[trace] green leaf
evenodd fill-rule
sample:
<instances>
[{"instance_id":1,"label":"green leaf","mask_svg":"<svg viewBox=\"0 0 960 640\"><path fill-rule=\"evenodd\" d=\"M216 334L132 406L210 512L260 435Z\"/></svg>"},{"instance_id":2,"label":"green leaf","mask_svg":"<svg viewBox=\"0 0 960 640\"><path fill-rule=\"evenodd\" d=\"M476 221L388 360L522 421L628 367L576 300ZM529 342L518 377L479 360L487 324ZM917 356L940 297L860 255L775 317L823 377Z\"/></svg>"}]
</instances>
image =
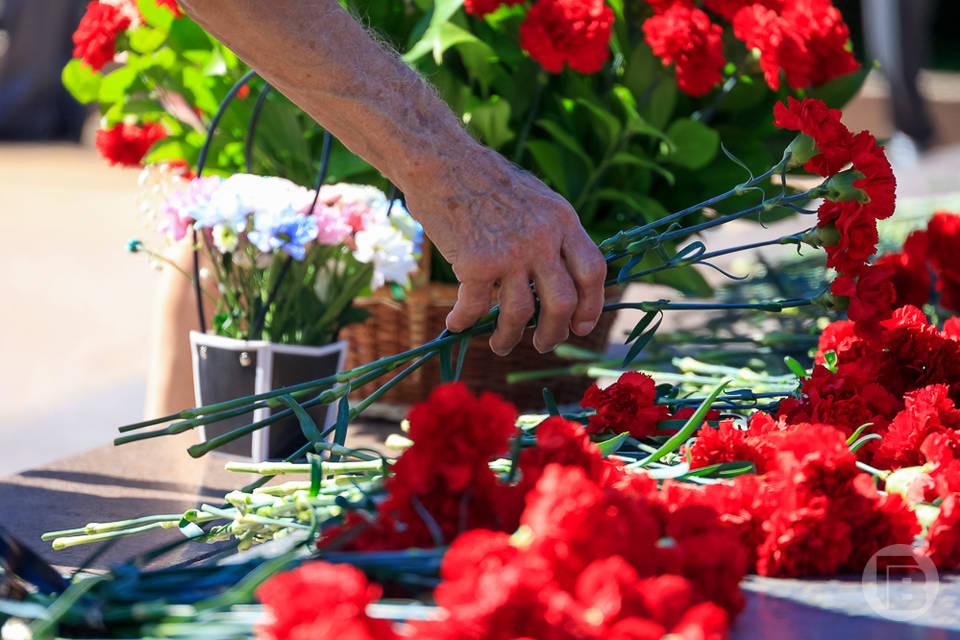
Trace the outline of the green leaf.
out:
<instances>
[{"instance_id":1,"label":"green leaf","mask_svg":"<svg viewBox=\"0 0 960 640\"><path fill-rule=\"evenodd\" d=\"M171 137L163 139L153 146L144 159L144 164L149 164L166 160L173 160L186 159L191 162L193 158L189 146L185 144L183 140Z\"/></svg>"},{"instance_id":2,"label":"green leaf","mask_svg":"<svg viewBox=\"0 0 960 640\"><path fill-rule=\"evenodd\" d=\"M131 49L139 53L145 54L152 53L158 49L166 41L167 34L164 30L154 29L146 26L142 26L130 34L129 41Z\"/></svg>"},{"instance_id":3,"label":"green leaf","mask_svg":"<svg viewBox=\"0 0 960 640\"><path fill-rule=\"evenodd\" d=\"M138 74L136 70L133 66L125 66L117 69L105 76L99 88L98 100L102 103L111 104L123 100L126 95L131 92L131 87L138 81Z\"/></svg>"},{"instance_id":4,"label":"green leaf","mask_svg":"<svg viewBox=\"0 0 960 640\"><path fill-rule=\"evenodd\" d=\"M617 451L629 435L629 432L623 432L607 440L597 443L596 443L603 457L607 457Z\"/></svg>"},{"instance_id":5,"label":"green leaf","mask_svg":"<svg viewBox=\"0 0 960 640\"><path fill-rule=\"evenodd\" d=\"M311 483L309 491L309 496L313 498L318 496L322 487L323 470L322 467L322 460L321 456L308 452L307 457L311 466Z\"/></svg>"},{"instance_id":6,"label":"green leaf","mask_svg":"<svg viewBox=\"0 0 960 640\"><path fill-rule=\"evenodd\" d=\"M626 368L634 360L653 337L662 322L663 317L661 312L654 312L662 315L653 326L648 329L643 330L634 341L624 359L620 368ZM645 317L644 321L648 320Z\"/></svg>"},{"instance_id":7,"label":"green leaf","mask_svg":"<svg viewBox=\"0 0 960 640\"><path fill-rule=\"evenodd\" d=\"M542 394L545 406L548 412L552 416L558 416L560 413L555 399L548 387L542 387Z\"/></svg>"},{"instance_id":8,"label":"green leaf","mask_svg":"<svg viewBox=\"0 0 960 640\"><path fill-rule=\"evenodd\" d=\"M719 133L703 123L686 118L682 118L672 122L666 132L669 143L661 143L661 156L664 161L692 170L703 168L713 160L719 149Z\"/></svg>"},{"instance_id":9,"label":"green leaf","mask_svg":"<svg viewBox=\"0 0 960 640\"><path fill-rule=\"evenodd\" d=\"M560 193L565 195L569 193L569 184L563 150L557 144L543 140L529 140L526 145L526 149L533 157L540 170L541 176Z\"/></svg>"},{"instance_id":10,"label":"green leaf","mask_svg":"<svg viewBox=\"0 0 960 640\"><path fill-rule=\"evenodd\" d=\"M594 163L590 156L580 144L574 136L567 131L559 124L549 119L541 119L536 121L536 124L547 132L554 140L562 145L579 157L586 165L591 172L594 168Z\"/></svg>"},{"instance_id":11,"label":"green leaf","mask_svg":"<svg viewBox=\"0 0 960 640\"><path fill-rule=\"evenodd\" d=\"M808 377L808 373L800 363L794 358L790 356L784 356L784 362L786 365L798 378L803 379Z\"/></svg>"},{"instance_id":12,"label":"green leaf","mask_svg":"<svg viewBox=\"0 0 960 640\"><path fill-rule=\"evenodd\" d=\"M102 78L102 74L93 70L79 59L71 59L64 68L61 75L62 81L65 87L77 101L86 104L97 99Z\"/></svg>"},{"instance_id":13,"label":"green leaf","mask_svg":"<svg viewBox=\"0 0 960 640\"><path fill-rule=\"evenodd\" d=\"M173 13L166 7L159 6L155 0L138 0L138 4L139 10L146 24L165 32L169 30L174 21ZM185 20L178 22L189 22Z\"/></svg>"},{"instance_id":14,"label":"green leaf","mask_svg":"<svg viewBox=\"0 0 960 640\"><path fill-rule=\"evenodd\" d=\"M745 461L734 461L711 465L691 470L685 477L696 477L711 476L715 475L724 478L728 478L749 473L755 473L755 467L754 463Z\"/></svg>"},{"instance_id":15,"label":"green leaf","mask_svg":"<svg viewBox=\"0 0 960 640\"><path fill-rule=\"evenodd\" d=\"M879 434L873 433L864 436L860 438L850 445L850 451L855 453L861 447L871 440L878 439L882 439L882 436Z\"/></svg>"},{"instance_id":16,"label":"green leaf","mask_svg":"<svg viewBox=\"0 0 960 640\"><path fill-rule=\"evenodd\" d=\"M674 288L689 296L698 297L708 297L713 294L713 289L696 268L690 265L686 265L660 271L651 275L649 281L653 283L666 285Z\"/></svg>"},{"instance_id":17,"label":"green leaf","mask_svg":"<svg viewBox=\"0 0 960 640\"><path fill-rule=\"evenodd\" d=\"M591 101L584 98L578 98L575 102L586 109L592 115L595 120L603 125L607 132L607 146L611 151L618 141L623 127L620 121L612 114L595 104Z\"/></svg>"},{"instance_id":18,"label":"green leaf","mask_svg":"<svg viewBox=\"0 0 960 640\"><path fill-rule=\"evenodd\" d=\"M658 461L666 455L673 452L683 444L701 425L710 408L717 398L732 380L725 378L717 385L680 430L646 458L630 465L630 467L644 467L653 462Z\"/></svg>"},{"instance_id":19,"label":"green leaf","mask_svg":"<svg viewBox=\"0 0 960 640\"><path fill-rule=\"evenodd\" d=\"M669 171L656 162L648 158L642 157L627 151L622 151L615 154L609 162L612 165L630 165L652 170L658 173L667 181L669 185L673 186L675 182L675 176Z\"/></svg>"},{"instance_id":20,"label":"green leaf","mask_svg":"<svg viewBox=\"0 0 960 640\"><path fill-rule=\"evenodd\" d=\"M836 78L815 89L810 89L806 92L808 97L821 99L831 108L842 108L859 91L873 65L863 65L858 71Z\"/></svg>"},{"instance_id":21,"label":"green leaf","mask_svg":"<svg viewBox=\"0 0 960 640\"><path fill-rule=\"evenodd\" d=\"M345 444L346 434L350 416L349 399L350 387L350 383L347 381L345 393L338 403L338 411L334 434L334 444L342 446Z\"/></svg>"},{"instance_id":22,"label":"green leaf","mask_svg":"<svg viewBox=\"0 0 960 640\"><path fill-rule=\"evenodd\" d=\"M675 110L678 96L678 89L674 78L662 71L656 74L657 84L652 87L646 99L638 97L638 104L640 108L640 112L644 119L654 127L661 130L670 122Z\"/></svg>"},{"instance_id":23,"label":"green leaf","mask_svg":"<svg viewBox=\"0 0 960 640\"><path fill-rule=\"evenodd\" d=\"M874 424L871 422L867 422L858 427L851 435L846 441L849 446L854 443L866 429Z\"/></svg>"},{"instance_id":24,"label":"green leaf","mask_svg":"<svg viewBox=\"0 0 960 640\"><path fill-rule=\"evenodd\" d=\"M445 50L457 42L480 41L472 34L448 21L462 4L464 0L437 0L434 5L430 21L420 40L415 43L402 58L407 64L411 64L428 53L432 52L438 65L442 63L442 55Z\"/></svg>"},{"instance_id":25,"label":"green leaf","mask_svg":"<svg viewBox=\"0 0 960 640\"><path fill-rule=\"evenodd\" d=\"M302 406L288 393L277 398L288 406L293 412L297 419L302 432L305 438L310 442L319 442L323 440L321 433L317 427L315 422Z\"/></svg>"},{"instance_id":26,"label":"green leaf","mask_svg":"<svg viewBox=\"0 0 960 640\"><path fill-rule=\"evenodd\" d=\"M205 51L211 53L215 50L215 43L207 33L196 23L190 20L177 20L171 27L169 31L169 43L172 48L179 52L194 51Z\"/></svg>"},{"instance_id":27,"label":"green leaf","mask_svg":"<svg viewBox=\"0 0 960 640\"><path fill-rule=\"evenodd\" d=\"M192 66L185 66L182 70L182 79L184 86L192 95L186 97L190 103L207 113L215 113L218 109L219 105L219 101L211 89L210 85L213 81L203 74L201 70Z\"/></svg>"},{"instance_id":28,"label":"green leaf","mask_svg":"<svg viewBox=\"0 0 960 640\"><path fill-rule=\"evenodd\" d=\"M493 148L498 148L513 139L515 135L509 127L510 113L510 104L495 94L487 100L477 103L464 113L463 118L468 127L478 133L482 142Z\"/></svg>"}]
</instances>

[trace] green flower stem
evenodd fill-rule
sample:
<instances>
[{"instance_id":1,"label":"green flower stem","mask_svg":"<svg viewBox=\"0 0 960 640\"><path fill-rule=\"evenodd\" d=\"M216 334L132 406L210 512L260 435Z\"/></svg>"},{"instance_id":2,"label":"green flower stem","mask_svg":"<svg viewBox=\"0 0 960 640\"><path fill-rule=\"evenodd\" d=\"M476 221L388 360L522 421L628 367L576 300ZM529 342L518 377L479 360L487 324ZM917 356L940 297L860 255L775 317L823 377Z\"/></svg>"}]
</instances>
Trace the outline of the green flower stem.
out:
<instances>
[{"instance_id":1,"label":"green flower stem","mask_svg":"<svg viewBox=\"0 0 960 640\"><path fill-rule=\"evenodd\" d=\"M696 256L679 260L671 260L659 265L636 272L632 272L623 278L612 278L606 282L605 286L621 285L628 282L634 281L658 272L674 268L702 263L717 257L768 246L791 244L800 244L800 239L805 232L783 236L775 239L738 246L706 253Z\"/></svg>"},{"instance_id":2,"label":"green flower stem","mask_svg":"<svg viewBox=\"0 0 960 640\"><path fill-rule=\"evenodd\" d=\"M488 322L476 326L464 333L444 335L422 346L397 356L382 359L380 366L352 380L352 384L357 387L376 380L392 370L427 350L427 355L435 355L443 345L461 340L465 333L472 336L491 331L494 323ZM227 443L294 414L292 410L288 409L275 413L267 418L233 430L217 437L189 448L188 453L194 457L199 457ZM302 404L303 409L319 404L330 404L344 395L348 388L344 385L323 392L316 397ZM377 363L372 363L363 367L359 367L353 371L368 369ZM332 430L332 426L322 434L325 438ZM165 435L161 430L154 435ZM392 381L387 384L395 384L400 380ZM416 366L423 364L422 360Z\"/></svg>"},{"instance_id":3,"label":"green flower stem","mask_svg":"<svg viewBox=\"0 0 960 640\"><path fill-rule=\"evenodd\" d=\"M856 461L856 466L860 469L882 480L884 480L891 475L892 471L884 471L868 465L862 462Z\"/></svg>"},{"instance_id":4,"label":"green flower stem","mask_svg":"<svg viewBox=\"0 0 960 640\"><path fill-rule=\"evenodd\" d=\"M813 299L806 298L802 299L793 299L774 302L750 303L673 303L666 300L652 302L620 303L605 304L603 308L603 312L626 309L634 309L649 312L669 310L757 310L773 312L780 312L787 308L807 306L813 304Z\"/></svg>"},{"instance_id":5,"label":"green flower stem","mask_svg":"<svg viewBox=\"0 0 960 640\"><path fill-rule=\"evenodd\" d=\"M606 377L618 378L629 371L637 371L654 377L657 381L706 385L716 385L722 378L714 377L699 376L680 373L666 372L647 370L632 370L609 369L597 367L591 367L586 370L586 375L593 378Z\"/></svg>"},{"instance_id":6,"label":"green flower stem","mask_svg":"<svg viewBox=\"0 0 960 640\"><path fill-rule=\"evenodd\" d=\"M46 541L61 537L65 537L100 533L130 528L146 524L175 520L179 520L182 516L179 514L162 514L142 517L119 521L104 523L90 523L80 528L71 529L47 532L41 535L41 540Z\"/></svg>"},{"instance_id":7,"label":"green flower stem","mask_svg":"<svg viewBox=\"0 0 960 640\"><path fill-rule=\"evenodd\" d=\"M78 545L99 542L116 538L144 533L150 531L176 527L179 523L179 517L178 519L169 521L157 522L127 529L94 534L63 537L54 539L52 543L52 549L59 550Z\"/></svg>"},{"instance_id":8,"label":"green flower stem","mask_svg":"<svg viewBox=\"0 0 960 640\"><path fill-rule=\"evenodd\" d=\"M312 465L308 464L267 462L261 463L248 463L231 461L227 463L225 467L228 471L252 473L263 475L279 475L301 473L307 474L311 473ZM344 462L323 462L322 467L324 475L334 475L350 473L383 473L387 470L383 458L374 461Z\"/></svg>"},{"instance_id":9,"label":"green flower stem","mask_svg":"<svg viewBox=\"0 0 960 640\"><path fill-rule=\"evenodd\" d=\"M641 468L658 461L681 446L701 425L713 403L731 381L726 378L718 384L680 430L666 441L654 452L642 460L628 465L629 469Z\"/></svg>"},{"instance_id":10,"label":"green flower stem","mask_svg":"<svg viewBox=\"0 0 960 640\"><path fill-rule=\"evenodd\" d=\"M311 526L292 520L285 520L267 517L254 514L244 514L237 521L241 526L247 524L272 526L284 528L296 528L309 530Z\"/></svg>"},{"instance_id":11,"label":"green flower stem","mask_svg":"<svg viewBox=\"0 0 960 640\"><path fill-rule=\"evenodd\" d=\"M672 364L680 369L697 373L705 373L731 377L752 382L760 382L796 385L796 376L790 375L772 376L755 372L750 369L710 364L699 361L691 357L686 357L673 359Z\"/></svg>"},{"instance_id":12,"label":"green flower stem","mask_svg":"<svg viewBox=\"0 0 960 640\"><path fill-rule=\"evenodd\" d=\"M605 253L620 247L624 247L631 242L640 238L649 231L669 224L687 215L711 206L735 195L740 195L743 191L768 179L785 167L787 162L786 156L780 162L765 173L735 187L724 193L692 206L641 226L636 227L626 231L622 231L603 241L598 247Z\"/></svg>"}]
</instances>

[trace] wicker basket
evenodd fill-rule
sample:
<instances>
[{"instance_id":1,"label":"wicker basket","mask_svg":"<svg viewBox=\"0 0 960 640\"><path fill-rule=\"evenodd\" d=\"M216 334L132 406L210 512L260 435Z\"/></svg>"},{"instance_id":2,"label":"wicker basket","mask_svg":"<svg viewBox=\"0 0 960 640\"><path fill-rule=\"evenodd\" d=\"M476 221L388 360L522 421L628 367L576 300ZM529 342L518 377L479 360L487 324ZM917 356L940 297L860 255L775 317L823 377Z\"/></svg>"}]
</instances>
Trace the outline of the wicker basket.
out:
<instances>
[{"instance_id":1,"label":"wicker basket","mask_svg":"<svg viewBox=\"0 0 960 640\"><path fill-rule=\"evenodd\" d=\"M437 336L445 327L445 318L457 298L457 285L431 283L416 288L401 302L391 299L387 292L356 300L355 304L368 310L372 315L364 323L351 325L341 331L340 338L348 341L347 368L353 367L416 347ZM582 376L566 376L507 385L506 376L509 372L546 369L566 366L571 363L552 354L541 354L532 347L529 330L523 340L508 357L500 357L492 353L484 340L476 339L466 355L461 381L474 391L486 390L501 394L521 410L543 409L542 388L548 385L558 403L577 403L592 380ZM381 400L384 404L406 407L426 399L432 389L441 383L440 364L434 358L385 394ZM604 352L614 314L604 314L595 330L586 337L571 336L569 343L587 349ZM367 395L378 387L375 383L358 389L357 396Z\"/></svg>"}]
</instances>

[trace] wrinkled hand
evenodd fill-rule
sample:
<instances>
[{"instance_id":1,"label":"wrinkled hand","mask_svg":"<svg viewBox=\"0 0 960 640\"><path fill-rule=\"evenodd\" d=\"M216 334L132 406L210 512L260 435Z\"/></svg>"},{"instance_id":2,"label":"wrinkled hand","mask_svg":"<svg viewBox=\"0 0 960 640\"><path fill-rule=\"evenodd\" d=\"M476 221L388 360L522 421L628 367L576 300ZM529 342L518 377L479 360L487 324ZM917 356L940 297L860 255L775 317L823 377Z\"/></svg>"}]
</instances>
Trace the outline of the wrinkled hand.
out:
<instances>
[{"instance_id":1,"label":"wrinkled hand","mask_svg":"<svg viewBox=\"0 0 960 640\"><path fill-rule=\"evenodd\" d=\"M506 355L520 342L525 327L535 312L531 280L542 305L532 343L539 352L549 352L568 337L570 330L581 336L591 332L603 308L606 265L602 255L583 228L571 205L531 174L519 169L495 152L475 145L450 170L428 186L405 191L411 213L423 223L427 235L451 264L460 284L457 302L445 321L450 331L464 331L489 310L493 287L499 283L499 319L489 347L498 355Z\"/></svg>"}]
</instances>

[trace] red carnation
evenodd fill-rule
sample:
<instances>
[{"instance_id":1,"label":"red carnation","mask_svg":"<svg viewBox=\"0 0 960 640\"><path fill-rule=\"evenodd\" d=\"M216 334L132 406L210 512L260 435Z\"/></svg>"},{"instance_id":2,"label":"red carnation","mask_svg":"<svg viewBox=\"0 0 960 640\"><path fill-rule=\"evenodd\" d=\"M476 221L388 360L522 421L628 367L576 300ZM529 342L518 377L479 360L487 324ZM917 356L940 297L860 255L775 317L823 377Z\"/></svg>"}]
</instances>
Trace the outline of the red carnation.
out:
<instances>
[{"instance_id":1,"label":"red carnation","mask_svg":"<svg viewBox=\"0 0 960 640\"><path fill-rule=\"evenodd\" d=\"M176 0L155 0L158 7L159 6L165 7L173 13L174 17L178 18L183 16L184 14L180 8Z\"/></svg>"},{"instance_id":2,"label":"red carnation","mask_svg":"<svg viewBox=\"0 0 960 640\"><path fill-rule=\"evenodd\" d=\"M929 435L920 446L920 450L930 470L929 475L934 484L934 490L937 496L943 498L960 491L960 461L957 457L960 452L960 447L956 435L937 431ZM925 488L925 493L930 489Z\"/></svg>"},{"instance_id":3,"label":"red carnation","mask_svg":"<svg viewBox=\"0 0 960 640\"><path fill-rule=\"evenodd\" d=\"M775 90L779 90L781 70L785 73L787 82L793 88L816 86L856 70L859 66L848 48L849 31L840 13L829 0L792 0L779 11L756 2L738 11L733 18L734 32L750 48L758 49L761 54L760 64L768 85Z\"/></svg>"},{"instance_id":4,"label":"red carnation","mask_svg":"<svg viewBox=\"0 0 960 640\"><path fill-rule=\"evenodd\" d=\"M595 558L621 554L640 575L651 575L654 570L654 550L659 534L656 520L645 501L630 493L613 488L603 488L590 480L581 468L549 465L544 471L534 490L529 493L521 522L528 527L533 537L529 550L550 562L559 585L570 588L580 571Z\"/></svg>"},{"instance_id":5,"label":"red carnation","mask_svg":"<svg viewBox=\"0 0 960 640\"><path fill-rule=\"evenodd\" d=\"M856 276L866 265L868 260L875 252L879 238L875 218L871 216L861 203L851 202L833 202L827 201L822 204L818 211L819 226L835 229L838 237L836 244L825 245L828 267L833 268L843 275Z\"/></svg>"},{"instance_id":6,"label":"red carnation","mask_svg":"<svg viewBox=\"0 0 960 640\"><path fill-rule=\"evenodd\" d=\"M116 50L116 41L118 34L128 28L131 23L130 18L125 16L114 6L96 1L90 2L85 13L73 35L73 41L75 45L73 56L82 59L95 71L99 71L104 65L113 60Z\"/></svg>"},{"instance_id":7,"label":"red carnation","mask_svg":"<svg viewBox=\"0 0 960 640\"><path fill-rule=\"evenodd\" d=\"M960 257L956 248L960 245L960 215L954 214L944 211L937 211L928 224L928 232L930 252L930 261L937 276L937 290L940 294L939 304L947 309L960 311Z\"/></svg>"},{"instance_id":8,"label":"red carnation","mask_svg":"<svg viewBox=\"0 0 960 640\"><path fill-rule=\"evenodd\" d=\"M857 330L869 335L877 331L878 324L891 316L896 293L891 280L893 269L886 265L869 266L855 281L848 276L840 276L833 283L830 290L832 294L849 298L848 317L856 323Z\"/></svg>"},{"instance_id":9,"label":"red carnation","mask_svg":"<svg viewBox=\"0 0 960 640\"><path fill-rule=\"evenodd\" d=\"M922 552L934 562L936 566L942 569L955 569L960 568L960 494L955 493L946 497L941 504L938 517L930 526L927 532L925 545Z\"/></svg>"},{"instance_id":10,"label":"red carnation","mask_svg":"<svg viewBox=\"0 0 960 640\"><path fill-rule=\"evenodd\" d=\"M921 307L929 301L931 284L930 273L926 263L927 253L927 233L923 231L915 231L908 237L901 252L886 255L876 261L877 265L887 265L894 271L891 277L896 296L894 304L896 308L906 305Z\"/></svg>"},{"instance_id":11,"label":"red carnation","mask_svg":"<svg viewBox=\"0 0 960 640\"><path fill-rule=\"evenodd\" d=\"M626 372L614 383L602 390L595 384L588 389L580 403L582 407L596 409L596 414L591 417L587 429L591 434L609 431L616 433L627 431L635 438L642 438L653 434L656 430L657 422L666 418L669 412L667 407L655 404L656 393L655 382L650 376L637 372Z\"/></svg>"},{"instance_id":12,"label":"red carnation","mask_svg":"<svg viewBox=\"0 0 960 640\"><path fill-rule=\"evenodd\" d=\"M609 56L609 43L614 16L612 9L605 5L603 0L540 0L533 5L521 26L520 37L521 46L548 71L555 73L561 72L565 64L582 73L595 73L601 69Z\"/></svg>"},{"instance_id":13,"label":"red carnation","mask_svg":"<svg viewBox=\"0 0 960 640\"><path fill-rule=\"evenodd\" d=\"M838 361L843 362L859 359L869 347L856 333L854 323L847 320L841 320L830 323L822 332L818 342L818 351L815 358L815 364L824 365L826 361L824 356L828 352L833 352L837 355Z\"/></svg>"},{"instance_id":14,"label":"red carnation","mask_svg":"<svg viewBox=\"0 0 960 640\"><path fill-rule=\"evenodd\" d=\"M464 10L468 13L482 17L497 10L500 6L505 5L512 6L518 4L524 0L464 0Z\"/></svg>"},{"instance_id":15,"label":"red carnation","mask_svg":"<svg viewBox=\"0 0 960 640\"><path fill-rule=\"evenodd\" d=\"M878 240L876 221L890 216L894 212L896 183L890 166L881 147L877 145L874 137L865 131L854 137L849 153L853 166L852 171L860 177L854 181L852 186L863 194L865 200L826 201L818 211L818 226L834 228L840 237L837 242L826 247L828 257L827 266L834 268L843 275L856 276L866 267L867 260L875 251Z\"/></svg>"},{"instance_id":16,"label":"red carnation","mask_svg":"<svg viewBox=\"0 0 960 640\"><path fill-rule=\"evenodd\" d=\"M143 159L153 144L167 136L167 132L160 123L150 123L140 126L133 124L119 123L108 129L97 130L95 144L100 153L111 165L132 166L140 166Z\"/></svg>"},{"instance_id":17,"label":"red carnation","mask_svg":"<svg viewBox=\"0 0 960 640\"><path fill-rule=\"evenodd\" d=\"M722 80L722 70L726 63L723 53L722 28L712 23L705 12L682 3L676 3L663 12L646 20L643 25L645 37L654 54L661 58L664 65L675 63L678 87L690 95L699 96L707 93Z\"/></svg>"},{"instance_id":18,"label":"red carnation","mask_svg":"<svg viewBox=\"0 0 960 640\"><path fill-rule=\"evenodd\" d=\"M378 585L368 583L364 574L349 565L320 562L309 562L296 569L275 575L257 589L256 596L269 610L273 620L257 629L258 636L263 640L331 640L347 637L363 640L393 640L395 636L388 621L371 619L366 613L367 605L379 599L382 591Z\"/></svg>"},{"instance_id":19,"label":"red carnation","mask_svg":"<svg viewBox=\"0 0 960 640\"><path fill-rule=\"evenodd\" d=\"M782 420L778 422L765 413L757 412L751 418L749 430L738 429L734 420L723 420L717 429L704 425L696 434L696 439L689 450L691 468L695 469L711 465L730 462L753 462L757 474L765 474L771 467L777 449L770 441L769 434L787 428Z\"/></svg>"},{"instance_id":20,"label":"red carnation","mask_svg":"<svg viewBox=\"0 0 960 640\"><path fill-rule=\"evenodd\" d=\"M946 320L943 327L942 335L947 338L955 341L960 342L960 317L953 317Z\"/></svg>"},{"instance_id":21,"label":"red carnation","mask_svg":"<svg viewBox=\"0 0 960 640\"><path fill-rule=\"evenodd\" d=\"M824 176L834 175L850 162L851 149L853 145L853 136L841 120L841 112L836 109L829 109L822 100L806 98L800 101L788 96L786 104L779 102L774 105L775 125L780 128L802 132L814 139L818 153L804 165L805 170Z\"/></svg>"},{"instance_id":22,"label":"red carnation","mask_svg":"<svg viewBox=\"0 0 960 640\"><path fill-rule=\"evenodd\" d=\"M905 466L917 466L923 463L920 446L929 435L935 433L944 434L949 439L942 444L948 446L955 450L960 450L960 411L948 396L948 387L943 384L936 384L907 393L905 399L905 408L895 416L885 434L873 458L873 463L885 469L893 469Z\"/></svg>"},{"instance_id":23,"label":"red carnation","mask_svg":"<svg viewBox=\"0 0 960 640\"><path fill-rule=\"evenodd\" d=\"M512 406L494 394L486 393L474 397L460 382L438 386L426 401L417 405L409 413L410 435L414 443L393 466L391 476L385 484L388 496L379 506L377 518L372 524L356 514L348 518L343 527L328 531L327 540L335 540L359 523L364 525L350 540L351 548L366 550L430 547L450 542L465 528L496 528L502 520L500 514L505 508L500 502L502 492L489 465L491 458L507 452L509 438L515 431L516 412Z\"/></svg>"},{"instance_id":24,"label":"red carnation","mask_svg":"<svg viewBox=\"0 0 960 640\"><path fill-rule=\"evenodd\" d=\"M778 11L782 10L787 0L706 0L705 5L707 9L731 21L739 10L745 7L753 5L760 5L764 7Z\"/></svg>"}]
</instances>

